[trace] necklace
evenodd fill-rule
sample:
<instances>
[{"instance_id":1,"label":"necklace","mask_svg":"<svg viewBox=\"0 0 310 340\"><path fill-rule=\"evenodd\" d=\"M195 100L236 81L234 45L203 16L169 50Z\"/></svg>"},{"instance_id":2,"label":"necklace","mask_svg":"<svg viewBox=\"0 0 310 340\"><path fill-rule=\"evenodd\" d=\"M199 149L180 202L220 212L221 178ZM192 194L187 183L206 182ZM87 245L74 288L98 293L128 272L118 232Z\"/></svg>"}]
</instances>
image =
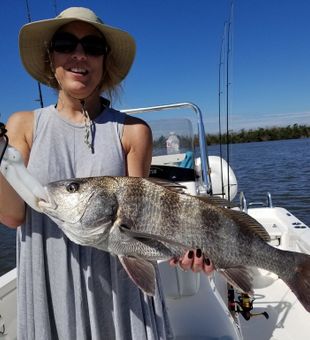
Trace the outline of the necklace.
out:
<instances>
[{"instance_id":1,"label":"necklace","mask_svg":"<svg viewBox=\"0 0 310 340\"><path fill-rule=\"evenodd\" d=\"M91 149L92 153L94 153L93 144L93 137L91 133L91 126L93 123L89 116L87 109L85 107L85 100L81 100L82 112L82 113L84 117L84 124L85 128L84 139L84 143ZM90 140L91 137L91 142Z\"/></svg>"},{"instance_id":2,"label":"necklace","mask_svg":"<svg viewBox=\"0 0 310 340\"><path fill-rule=\"evenodd\" d=\"M84 130L85 128L84 137L84 142L88 147L92 151L90 152L94 153L94 131L93 127L94 123L92 119L91 119L85 104L85 99L80 100L80 101L82 109L82 114L84 118ZM100 97L100 113L105 109L109 107L110 106L110 102L107 98ZM55 108L57 108L57 104L56 103Z\"/></svg>"},{"instance_id":3,"label":"necklace","mask_svg":"<svg viewBox=\"0 0 310 340\"><path fill-rule=\"evenodd\" d=\"M85 132L84 135L84 143L90 148L92 153L94 153L94 133L92 129L93 124L94 124L93 120L91 120L87 110L85 107L85 100L81 100L82 112L84 119ZM110 105L110 101L104 98L100 97L100 102L101 104L100 109L100 113Z\"/></svg>"}]
</instances>

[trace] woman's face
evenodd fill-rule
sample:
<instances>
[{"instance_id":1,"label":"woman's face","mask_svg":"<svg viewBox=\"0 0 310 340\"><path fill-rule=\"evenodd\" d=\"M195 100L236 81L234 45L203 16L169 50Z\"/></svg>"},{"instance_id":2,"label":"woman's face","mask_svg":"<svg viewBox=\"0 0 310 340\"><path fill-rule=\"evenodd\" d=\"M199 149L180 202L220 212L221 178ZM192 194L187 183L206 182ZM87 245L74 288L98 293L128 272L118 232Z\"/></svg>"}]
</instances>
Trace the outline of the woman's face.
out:
<instances>
[{"instance_id":1,"label":"woman's face","mask_svg":"<svg viewBox=\"0 0 310 340\"><path fill-rule=\"evenodd\" d=\"M101 81L103 73L103 55L95 55L86 54L80 42L73 52L67 53L62 53L54 51L52 53L52 61L55 72L55 76L59 84L61 89L68 93L75 98L82 99L87 97L95 92L97 87ZM59 32L65 32L70 33L79 39L88 36L96 36L101 37L101 35L93 26L86 23L76 21L63 26ZM100 91L98 88L98 95Z\"/></svg>"}]
</instances>

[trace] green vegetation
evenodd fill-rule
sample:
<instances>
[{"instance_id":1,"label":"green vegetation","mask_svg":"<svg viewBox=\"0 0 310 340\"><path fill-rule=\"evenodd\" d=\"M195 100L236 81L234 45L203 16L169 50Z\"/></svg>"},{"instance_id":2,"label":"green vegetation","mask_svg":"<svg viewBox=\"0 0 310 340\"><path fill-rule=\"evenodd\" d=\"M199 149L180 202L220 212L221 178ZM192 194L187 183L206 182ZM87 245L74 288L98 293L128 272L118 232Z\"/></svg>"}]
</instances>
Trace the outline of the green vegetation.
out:
<instances>
[{"instance_id":1,"label":"green vegetation","mask_svg":"<svg viewBox=\"0 0 310 340\"><path fill-rule=\"evenodd\" d=\"M238 132L231 131L229 135L229 143L241 143L254 142L267 141L289 139L310 138L310 126L294 124L283 127L260 128L253 130L254 129L247 130L243 129ZM207 134L207 140L209 145L216 144L220 144L220 138L218 134ZM222 134L222 143L226 143L226 134Z\"/></svg>"},{"instance_id":2,"label":"green vegetation","mask_svg":"<svg viewBox=\"0 0 310 340\"><path fill-rule=\"evenodd\" d=\"M229 138L229 143L241 143L256 142L265 141L280 140L289 139L310 138L310 126L294 124L293 126L289 125L285 127L277 127L252 129L248 130L243 129L238 132L230 131ZM185 149L192 149L192 138L187 136L183 136L177 135L180 140L180 148ZM207 139L208 145L219 144L220 140L219 134L207 134ZM154 141L154 148L163 149L166 147L166 137L162 136L155 140ZM226 145L226 134L222 134L222 143ZM194 140L194 145L198 145L198 137L199 136L195 135Z\"/></svg>"}]
</instances>

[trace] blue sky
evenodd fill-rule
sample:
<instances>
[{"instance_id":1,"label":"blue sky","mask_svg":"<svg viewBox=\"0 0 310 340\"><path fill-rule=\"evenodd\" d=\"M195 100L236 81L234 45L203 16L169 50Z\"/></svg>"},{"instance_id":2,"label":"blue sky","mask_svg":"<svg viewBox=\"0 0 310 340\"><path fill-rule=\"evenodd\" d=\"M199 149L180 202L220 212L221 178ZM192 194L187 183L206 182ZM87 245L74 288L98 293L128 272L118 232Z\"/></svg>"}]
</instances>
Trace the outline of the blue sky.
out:
<instances>
[{"instance_id":1,"label":"blue sky","mask_svg":"<svg viewBox=\"0 0 310 340\"><path fill-rule=\"evenodd\" d=\"M119 99L113 104L117 108L122 108L188 101L194 102L202 109L207 125L207 131L212 132L217 131L218 97L218 71L220 48L225 20L229 17L229 0L86 0L82 1L58 0L28 0L33 21L55 16L55 2L58 12L70 6L83 6L91 8L108 24L119 27L130 32L135 37L137 44L137 56L131 72L125 82ZM271 126L281 126L291 124L310 124L310 27L309 23L310 1L306 0L235 0L234 5L233 34L233 46L231 55L230 116L230 128L234 130ZM0 24L2 34L0 47L1 59L1 120L5 121L12 112L20 110L30 110L37 107L37 85L24 70L19 59L18 44L18 31L27 20L25 0L1 1ZM43 87L44 104L54 103L56 98L53 90Z\"/></svg>"}]
</instances>

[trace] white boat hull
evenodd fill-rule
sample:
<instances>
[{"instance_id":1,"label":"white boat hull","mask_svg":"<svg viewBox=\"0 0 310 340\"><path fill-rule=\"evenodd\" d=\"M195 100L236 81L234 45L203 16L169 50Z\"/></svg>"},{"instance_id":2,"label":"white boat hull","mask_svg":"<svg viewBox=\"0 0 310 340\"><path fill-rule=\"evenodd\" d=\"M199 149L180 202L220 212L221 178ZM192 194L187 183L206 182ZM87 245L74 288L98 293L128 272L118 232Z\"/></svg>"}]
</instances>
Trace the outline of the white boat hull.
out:
<instances>
[{"instance_id":1,"label":"white boat hull","mask_svg":"<svg viewBox=\"0 0 310 340\"><path fill-rule=\"evenodd\" d=\"M0 277L0 340L12 340L16 339L17 311L17 291L16 286L17 282L16 273L16 269L14 269Z\"/></svg>"}]
</instances>

